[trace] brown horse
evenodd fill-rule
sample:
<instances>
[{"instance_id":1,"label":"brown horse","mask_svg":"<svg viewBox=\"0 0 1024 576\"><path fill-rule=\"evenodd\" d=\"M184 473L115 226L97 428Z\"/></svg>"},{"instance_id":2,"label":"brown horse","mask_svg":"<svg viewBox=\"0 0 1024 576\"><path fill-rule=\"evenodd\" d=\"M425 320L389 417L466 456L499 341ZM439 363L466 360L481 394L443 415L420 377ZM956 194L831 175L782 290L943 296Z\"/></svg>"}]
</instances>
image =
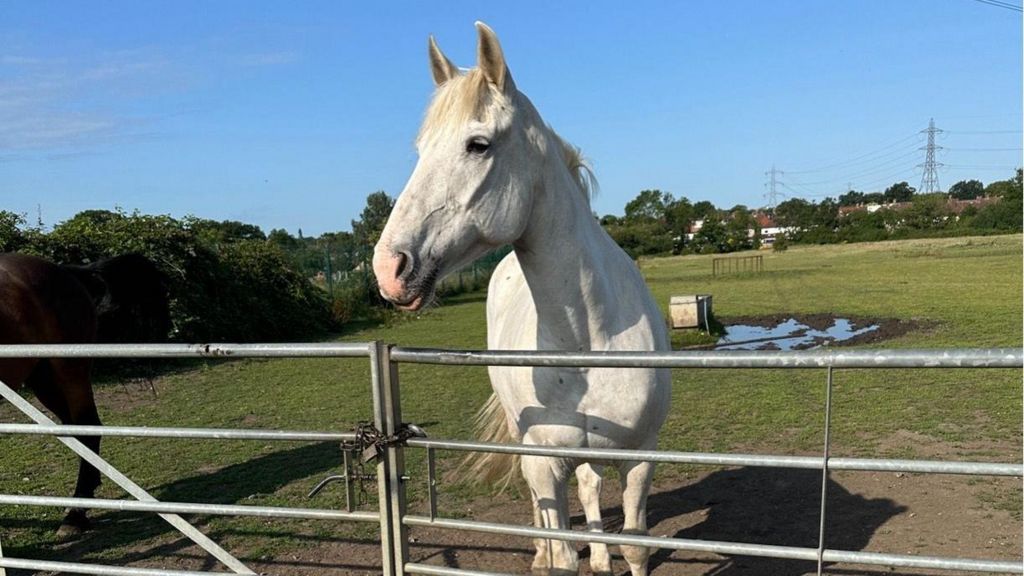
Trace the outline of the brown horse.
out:
<instances>
[{"instance_id":1,"label":"brown horse","mask_svg":"<svg viewBox=\"0 0 1024 576\"><path fill-rule=\"evenodd\" d=\"M0 344L67 344L162 339L166 337L169 326L166 282L151 261L137 255L120 256L84 266L59 266L39 257L3 252L0 256ZM100 421L94 400L90 376L91 360L87 358L27 358L23 359L0 359L0 381L16 389L26 386L33 391L41 403L63 423L73 425L100 425ZM74 497L92 497L100 482L99 472L83 460L80 464ZM70 509L64 519L59 534L70 534L89 528L89 522L84 509ZM95 452L99 453L100 437L91 436L77 438Z\"/></svg>"}]
</instances>

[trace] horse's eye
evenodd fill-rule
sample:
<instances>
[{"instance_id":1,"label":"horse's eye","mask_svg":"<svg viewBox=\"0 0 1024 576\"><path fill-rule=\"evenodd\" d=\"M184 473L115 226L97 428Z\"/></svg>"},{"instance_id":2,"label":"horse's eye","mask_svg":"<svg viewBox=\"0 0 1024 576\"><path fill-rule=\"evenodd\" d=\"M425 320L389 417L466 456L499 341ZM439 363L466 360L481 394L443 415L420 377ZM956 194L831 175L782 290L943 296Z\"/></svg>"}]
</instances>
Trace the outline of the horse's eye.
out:
<instances>
[{"instance_id":1,"label":"horse's eye","mask_svg":"<svg viewBox=\"0 0 1024 576\"><path fill-rule=\"evenodd\" d=\"M487 139L480 137L476 137L469 140L466 145L466 151L471 154L482 155L488 151L490 144Z\"/></svg>"}]
</instances>

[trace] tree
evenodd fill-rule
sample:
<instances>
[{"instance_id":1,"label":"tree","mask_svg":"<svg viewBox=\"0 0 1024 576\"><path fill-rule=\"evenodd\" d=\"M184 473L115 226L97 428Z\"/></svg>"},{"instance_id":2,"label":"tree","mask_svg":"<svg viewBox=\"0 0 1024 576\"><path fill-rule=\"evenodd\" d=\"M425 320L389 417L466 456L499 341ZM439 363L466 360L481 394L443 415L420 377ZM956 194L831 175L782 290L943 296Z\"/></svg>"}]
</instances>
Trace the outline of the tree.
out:
<instances>
[{"instance_id":1,"label":"tree","mask_svg":"<svg viewBox=\"0 0 1024 576\"><path fill-rule=\"evenodd\" d=\"M832 197L826 197L816 206L814 218L815 223L830 230L834 229L837 225L839 204Z\"/></svg>"},{"instance_id":2,"label":"tree","mask_svg":"<svg viewBox=\"0 0 1024 576\"><path fill-rule=\"evenodd\" d=\"M25 224L25 220L23 216L6 210L0 210L0 252L14 251L19 249L23 243L23 236L20 227Z\"/></svg>"},{"instance_id":3,"label":"tree","mask_svg":"<svg viewBox=\"0 0 1024 576\"><path fill-rule=\"evenodd\" d=\"M854 242L877 241L886 239L888 234L887 224L885 219L887 215L895 214L894 210L879 210L872 213L864 210L850 213L840 220L836 239L841 242Z\"/></svg>"},{"instance_id":4,"label":"tree","mask_svg":"<svg viewBox=\"0 0 1024 576\"><path fill-rule=\"evenodd\" d=\"M883 193L879 192L875 192L871 193L865 193L863 196L863 203L868 204L881 204L885 202L885 197Z\"/></svg>"},{"instance_id":5,"label":"tree","mask_svg":"<svg viewBox=\"0 0 1024 576\"><path fill-rule=\"evenodd\" d=\"M992 229L1012 231L1021 231L1024 218L1024 186L1022 186L1022 171L1019 167L1013 179L990 183L986 189L986 195L995 198L999 198L999 201L981 208L972 222L972 226L981 229Z\"/></svg>"},{"instance_id":6,"label":"tree","mask_svg":"<svg viewBox=\"0 0 1024 576\"><path fill-rule=\"evenodd\" d=\"M205 241L212 243L234 242L244 240L266 240L266 236L260 228L256 225L230 220L218 221L193 217L187 217L183 221Z\"/></svg>"},{"instance_id":7,"label":"tree","mask_svg":"<svg viewBox=\"0 0 1024 576\"><path fill-rule=\"evenodd\" d=\"M716 218L710 218L705 220L703 225L695 234L689 247L696 253L706 254L711 253L721 253L731 251L728 240L729 236L725 226Z\"/></svg>"},{"instance_id":8,"label":"tree","mask_svg":"<svg viewBox=\"0 0 1024 576\"><path fill-rule=\"evenodd\" d=\"M903 223L905 227L918 230L942 228L950 221L951 213L947 197L940 193L919 195L915 197L910 207L902 211Z\"/></svg>"},{"instance_id":9,"label":"tree","mask_svg":"<svg viewBox=\"0 0 1024 576\"><path fill-rule=\"evenodd\" d=\"M627 223L623 221L619 224L606 227L607 232L617 244L633 258L646 255L668 254L674 249L672 239L663 225L655 221Z\"/></svg>"},{"instance_id":10,"label":"tree","mask_svg":"<svg viewBox=\"0 0 1024 576\"><path fill-rule=\"evenodd\" d=\"M270 233L267 236L267 242L276 246L286 253L296 250L300 245L299 240L294 237L284 229L272 229Z\"/></svg>"},{"instance_id":11,"label":"tree","mask_svg":"<svg viewBox=\"0 0 1024 576\"><path fill-rule=\"evenodd\" d=\"M814 223L813 218L815 209L814 205L806 200L799 198L792 198L777 205L774 212L776 221L779 226L786 227L793 227L799 229L806 229L811 227Z\"/></svg>"},{"instance_id":12,"label":"tree","mask_svg":"<svg viewBox=\"0 0 1024 576\"><path fill-rule=\"evenodd\" d=\"M369 195L359 220L352 220L353 235L357 243L364 249L372 249L379 239L380 235L395 204L395 200L388 195L382 189Z\"/></svg>"},{"instance_id":13,"label":"tree","mask_svg":"<svg viewBox=\"0 0 1024 576\"><path fill-rule=\"evenodd\" d=\"M1018 167L1015 177L1012 179L993 182L988 185L985 190L986 196L993 197L998 197L1004 200L1010 200L1012 201L1021 197L1022 185L1022 170Z\"/></svg>"},{"instance_id":14,"label":"tree","mask_svg":"<svg viewBox=\"0 0 1024 576\"><path fill-rule=\"evenodd\" d=\"M322 234L317 241L318 245L322 246L325 251L331 255L332 271L349 271L354 269L361 263L360 259L362 255L352 233L342 231L340 232L330 232Z\"/></svg>"},{"instance_id":15,"label":"tree","mask_svg":"<svg viewBox=\"0 0 1024 576\"><path fill-rule=\"evenodd\" d=\"M895 183L886 189L883 195L885 202L907 202L911 200L916 190L905 181L901 182Z\"/></svg>"},{"instance_id":16,"label":"tree","mask_svg":"<svg viewBox=\"0 0 1024 576\"><path fill-rule=\"evenodd\" d=\"M625 207L625 221L633 223L659 221L664 221L666 205L674 200L671 195L656 189L651 190L642 190L637 197L627 203Z\"/></svg>"},{"instance_id":17,"label":"tree","mask_svg":"<svg viewBox=\"0 0 1024 576\"><path fill-rule=\"evenodd\" d=\"M849 190L849 191L839 196L838 201L839 206L853 206L863 204L865 203L865 193L853 190Z\"/></svg>"},{"instance_id":18,"label":"tree","mask_svg":"<svg viewBox=\"0 0 1024 576\"><path fill-rule=\"evenodd\" d=\"M717 219L719 218L718 209L709 201L697 201L693 206L693 218L696 220L706 220Z\"/></svg>"},{"instance_id":19,"label":"tree","mask_svg":"<svg viewBox=\"0 0 1024 576\"><path fill-rule=\"evenodd\" d=\"M730 212L729 217L725 225L725 243L728 251L736 251L752 249L759 245L758 233L756 220L746 207L742 205L737 205ZM750 230L755 230L754 236L750 234Z\"/></svg>"},{"instance_id":20,"label":"tree","mask_svg":"<svg viewBox=\"0 0 1024 576\"><path fill-rule=\"evenodd\" d=\"M969 200L984 196L985 192L985 187L981 181L972 179L973 180L963 180L951 185L948 191L950 197L961 200Z\"/></svg>"},{"instance_id":21,"label":"tree","mask_svg":"<svg viewBox=\"0 0 1024 576\"><path fill-rule=\"evenodd\" d=\"M673 242L673 253L678 254L680 253L686 241L686 236L694 220L694 212L693 207L687 198L682 197L668 204L665 208L665 223Z\"/></svg>"}]
</instances>

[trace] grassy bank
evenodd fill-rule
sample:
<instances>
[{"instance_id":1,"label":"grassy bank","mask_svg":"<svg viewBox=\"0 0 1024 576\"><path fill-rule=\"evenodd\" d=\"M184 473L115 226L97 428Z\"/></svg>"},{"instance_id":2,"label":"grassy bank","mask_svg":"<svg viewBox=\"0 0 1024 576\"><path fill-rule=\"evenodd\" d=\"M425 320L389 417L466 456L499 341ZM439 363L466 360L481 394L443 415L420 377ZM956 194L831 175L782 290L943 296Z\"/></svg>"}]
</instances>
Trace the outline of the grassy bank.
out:
<instances>
[{"instance_id":1,"label":"grassy bank","mask_svg":"<svg viewBox=\"0 0 1024 576\"><path fill-rule=\"evenodd\" d=\"M658 302L666 309L670 294L711 293L718 318L795 313L819 313L916 321L920 329L872 347L916 348L1022 346L1021 235L794 248L782 253L764 253L765 272L712 278L710 255L644 260L640 265ZM1000 370L845 370L836 372L833 448L834 454L1016 461L1021 451L1021 372ZM155 382L155 394L139 383L107 384L98 390L101 414L106 424L344 430L371 417L368 360L284 359L212 362L165 375ZM676 370L673 409L662 436L663 449L760 452L815 455L820 450L825 371ZM320 478L335 471L340 456L333 445L117 439L104 440L103 455L160 499L271 505L307 505L304 494ZM0 537L6 555L37 558L105 558L119 562L177 549L180 545L157 518L99 512L97 529L66 545L52 540L61 511L0 506ZM434 437L470 438L471 418L490 391L483 368L401 367L404 419L422 424ZM403 345L477 349L485 346L483 293L455 297L428 313L350 332L342 337L350 341L382 340ZM71 490L78 463L52 439L3 436L0 440L0 492L63 495ZM218 541L252 559L307 539L338 538L372 531L373 527L348 527L325 523L206 518L206 528ZM449 485L445 489L446 512L455 514L476 489ZM314 502L317 507L342 507L344 495L336 484ZM995 496L992 506L1019 506L1019 494ZM0 408L0 422L25 421L7 406ZM99 496L120 498L121 492L105 481ZM422 454L409 453L410 469L422 468ZM680 472L666 467L660 473L664 479ZM422 494L421 482L411 484L414 497Z\"/></svg>"}]
</instances>

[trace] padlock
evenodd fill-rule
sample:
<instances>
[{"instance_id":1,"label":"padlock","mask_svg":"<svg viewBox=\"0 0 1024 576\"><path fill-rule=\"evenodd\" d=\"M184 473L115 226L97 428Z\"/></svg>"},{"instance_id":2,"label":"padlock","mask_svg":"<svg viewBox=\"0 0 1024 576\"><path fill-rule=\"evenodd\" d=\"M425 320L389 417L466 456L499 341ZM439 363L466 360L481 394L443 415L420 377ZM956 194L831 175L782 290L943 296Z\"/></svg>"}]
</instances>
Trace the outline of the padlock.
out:
<instances>
[{"instance_id":1,"label":"padlock","mask_svg":"<svg viewBox=\"0 0 1024 576\"><path fill-rule=\"evenodd\" d=\"M370 445L362 450L361 461L364 463L368 463L372 461L378 457L380 453L376 445Z\"/></svg>"}]
</instances>

